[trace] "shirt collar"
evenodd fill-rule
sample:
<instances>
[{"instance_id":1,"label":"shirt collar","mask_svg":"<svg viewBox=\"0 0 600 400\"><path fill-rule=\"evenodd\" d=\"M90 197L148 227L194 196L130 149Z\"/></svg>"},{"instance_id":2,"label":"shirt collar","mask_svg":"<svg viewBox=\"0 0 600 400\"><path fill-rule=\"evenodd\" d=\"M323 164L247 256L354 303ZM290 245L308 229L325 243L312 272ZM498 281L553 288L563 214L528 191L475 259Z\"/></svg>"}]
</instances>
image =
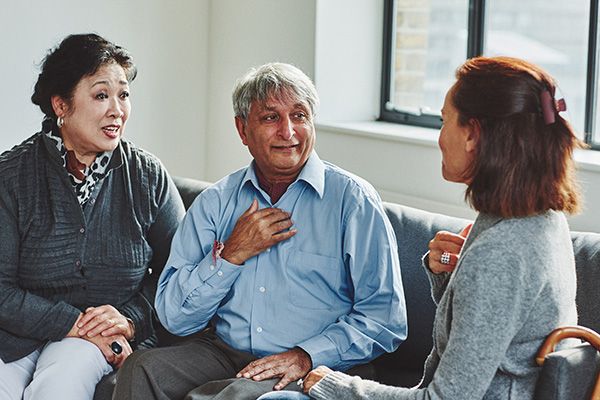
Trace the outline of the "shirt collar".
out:
<instances>
[{"instance_id":1,"label":"shirt collar","mask_svg":"<svg viewBox=\"0 0 600 400\"><path fill-rule=\"evenodd\" d=\"M296 179L290 186L294 185L297 181L301 180L307 183L316 191L320 198L323 197L325 181L325 165L314 150L313 150L305 165ZM241 183L240 188L245 186L247 182L251 182L254 187L258 190L261 190L254 168L255 162L253 160L249 167L247 168Z\"/></svg>"}]
</instances>

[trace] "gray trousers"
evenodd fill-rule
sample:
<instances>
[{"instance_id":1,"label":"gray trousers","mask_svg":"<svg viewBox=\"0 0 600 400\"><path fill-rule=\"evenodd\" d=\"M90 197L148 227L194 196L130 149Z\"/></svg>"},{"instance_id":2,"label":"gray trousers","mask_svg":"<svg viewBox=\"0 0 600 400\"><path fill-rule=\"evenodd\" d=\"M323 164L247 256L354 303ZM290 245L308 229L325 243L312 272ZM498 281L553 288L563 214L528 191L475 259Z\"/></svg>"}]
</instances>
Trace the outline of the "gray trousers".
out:
<instances>
[{"instance_id":1,"label":"gray trousers","mask_svg":"<svg viewBox=\"0 0 600 400\"><path fill-rule=\"evenodd\" d=\"M245 379L232 379L243 367L257 358L251 354L233 349L221 340L212 331L207 331L200 336L175 346L136 351L130 355L118 373L117 382L112 400L192 400L225 399L230 400L255 399L264 393L271 391L278 379L274 379L258 382ZM285 389L290 390L301 390L294 382Z\"/></svg>"}]
</instances>

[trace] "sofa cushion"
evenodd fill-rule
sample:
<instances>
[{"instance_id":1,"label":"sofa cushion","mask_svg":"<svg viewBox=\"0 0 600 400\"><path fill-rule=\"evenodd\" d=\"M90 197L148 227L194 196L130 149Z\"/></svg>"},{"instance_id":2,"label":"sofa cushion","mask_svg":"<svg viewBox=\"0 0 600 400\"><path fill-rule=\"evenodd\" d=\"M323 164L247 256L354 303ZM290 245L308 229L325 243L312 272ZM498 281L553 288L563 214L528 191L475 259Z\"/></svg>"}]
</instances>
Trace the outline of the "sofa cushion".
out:
<instances>
[{"instance_id":1,"label":"sofa cushion","mask_svg":"<svg viewBox=\"0 0 600 400\"><path fill-rule=\"evenodd\" d=\"M545 359L543 367L536 387L535 398L542 400L574 400L589 399L594 384L600 371L600 354L589 344L583 344L579 346L554 352L548 355Z\"/></svg>"}]
</instances>

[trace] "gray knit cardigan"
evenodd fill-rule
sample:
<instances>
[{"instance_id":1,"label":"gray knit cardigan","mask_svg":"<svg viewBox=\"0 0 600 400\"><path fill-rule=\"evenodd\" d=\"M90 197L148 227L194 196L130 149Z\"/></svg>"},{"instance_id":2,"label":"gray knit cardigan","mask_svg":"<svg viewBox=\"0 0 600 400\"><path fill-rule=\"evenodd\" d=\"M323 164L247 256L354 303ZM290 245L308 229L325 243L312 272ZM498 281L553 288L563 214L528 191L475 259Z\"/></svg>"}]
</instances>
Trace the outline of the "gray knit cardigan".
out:
<instances>
[{"instance_id":1,"label":"gray knit cardigan","mask_svg":"<svg viewBox=\"0 0 600 400\"><path fill-rule=\"evenodd\" d=\"M38 133L0 156L0 358L6 363L22 358L48 341L61 340L73 325L79 313L89 306L111 304L134 322L137 343L153 337L153 298L157 280L168 254L172 236L184 214L183 204L172 181L157 158L123 140L114 152L107 175L97 184L84 208L80 206L55 144L44 134Z\"/></svg>"},{"instance_id":2,"label":"gray knit cardigan","mask_svg":"<svg viewBox=\"0 0 600 400\"><path fill-rule=\"evenodd\" d=\"M526 218L502 219L482 214L478 217L464 246L458 265L452 274L433 275L426 267L432 287L432 294L437 306L433 335L434 347L426 362L424 376L419 387L410 389L387 386L336 372L325 377L311 389L310 396L316 399L412 399L451 400L505 399L532 400L539 371L533 360L545 336L558 326L576 323L576 279L573 250L566 219L562 213L550 211L543 214Z\"/></svg>"}]
</instances>

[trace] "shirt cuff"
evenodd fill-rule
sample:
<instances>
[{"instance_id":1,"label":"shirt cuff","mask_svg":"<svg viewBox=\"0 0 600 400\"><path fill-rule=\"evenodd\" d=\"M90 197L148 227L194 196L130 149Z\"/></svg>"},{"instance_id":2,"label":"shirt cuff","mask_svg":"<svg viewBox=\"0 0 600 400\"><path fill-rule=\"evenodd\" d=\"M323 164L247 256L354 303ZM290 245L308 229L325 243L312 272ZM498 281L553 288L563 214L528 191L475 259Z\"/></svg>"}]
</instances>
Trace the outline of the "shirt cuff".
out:
<instances>
[{"instance_id":1,"label":"shirt cuff","mask_svg":"<svg viewBox=\"0 0 600 400\"><path fill-rule=\"evenodd\" d=\"M198 266L198 276L203 283L205 283L214 288L231 286L242 270L242 267L233 264L219 257L215 262L211 259L209 263L203 263Z\"/></svg>"},{"instance_id":2,"label":"shirt cuff","mask_svg":"<svg viewBox=\"0 0 600 400\"><path fill-rule=\"evenodd\" d=\"M322 365L324 365L334 369L339 364L340 358L337 347L333 341L326 336L322 335L318 335L296 345L308 353L311 359L313 368Z\"/></svg>"}]
</instances>

